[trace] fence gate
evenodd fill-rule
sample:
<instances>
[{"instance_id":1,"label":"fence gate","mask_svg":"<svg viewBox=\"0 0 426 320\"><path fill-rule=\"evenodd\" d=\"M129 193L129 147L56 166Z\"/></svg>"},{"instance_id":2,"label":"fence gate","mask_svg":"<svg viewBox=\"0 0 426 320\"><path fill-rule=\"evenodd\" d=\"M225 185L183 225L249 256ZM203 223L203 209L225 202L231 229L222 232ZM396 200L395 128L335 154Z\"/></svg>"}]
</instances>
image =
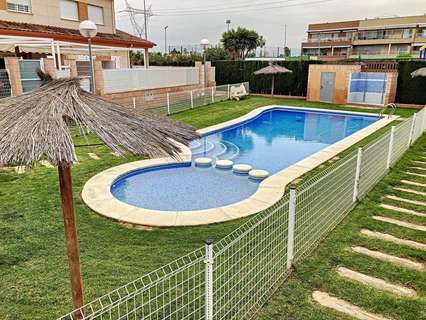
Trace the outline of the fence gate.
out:
<instances>
[{"instance_id":1,"label":"fence gate","mask_svg":"<svg viewBox=\"0 0 426 320\"><path fill-rule=\"evenodd\" d=\"M365 72L360 72L356 73L351 73L351 80L349 86L348 102L353 103L357 103L379 105L383 105L387 86L387 73Z\"/></svg>"},{"instance_id":2,"label":"fence gate","mask_svg":"<svg viewBox=\"0 0 426 320\"><path fill-rule=\"evenodd\" d=\"M34 60L24 59L19 61L20 67L20 73L23 92L27 92L39 87L40 83L40 80L37 74L37 70L41 68L41 61L39 60Z\"/></svg>"}]
</instances>

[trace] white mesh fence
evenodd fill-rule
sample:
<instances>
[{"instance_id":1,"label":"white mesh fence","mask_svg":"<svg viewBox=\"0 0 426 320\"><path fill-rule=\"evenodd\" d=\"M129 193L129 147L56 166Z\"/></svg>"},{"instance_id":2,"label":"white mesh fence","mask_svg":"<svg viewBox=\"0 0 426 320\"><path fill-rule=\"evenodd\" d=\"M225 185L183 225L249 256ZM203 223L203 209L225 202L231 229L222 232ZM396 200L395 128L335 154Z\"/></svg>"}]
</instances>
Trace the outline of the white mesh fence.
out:
<instances>
[{"instance_id":1,"label":"white mesh fence","mask_svg":"<svg viewBox=\"0 0 426 320\"><path fill-rule=\"evenodd\" d=\"M187 91L180 91L161 94L157 94L146 92L142 95L128 96L122 97L118 96L110 99L118 103L131 108L146 109L156 112L169 115L202 106L208 105L213 103L227 100L231 98L230 93L231 86L237 86L244 85L248 94L249 90L249 83L239 83L237 84L233 84L211 87L195 89Z\"/></svg>"},{"instance_id":2,"label":"white mesh fence","mask_svg":"<svg viewBox=\"0 0 426 320\"><path fill-rule=\"evenodd\" d=\"M402 122L364 147L356 150L319 173L314 175L295 189L291 187L279 202L263 212L256 215L230 234L216 243L206 242L205 246L88 304L82 308L60 318L60 320L131 320L156 320L163 319L172 320L189 319L194 320L251 319L289 274L293 263L299 263L316 248L319 242L335 228L357 203L386 173L391 165L395 163L409 147L425 130L424 122L425 108L415 116ZM224 88L216 88L215 92L208 96L212 99L222 99ZM201 94L197 99L205 99Z\"/></svg>"}]
</instances>

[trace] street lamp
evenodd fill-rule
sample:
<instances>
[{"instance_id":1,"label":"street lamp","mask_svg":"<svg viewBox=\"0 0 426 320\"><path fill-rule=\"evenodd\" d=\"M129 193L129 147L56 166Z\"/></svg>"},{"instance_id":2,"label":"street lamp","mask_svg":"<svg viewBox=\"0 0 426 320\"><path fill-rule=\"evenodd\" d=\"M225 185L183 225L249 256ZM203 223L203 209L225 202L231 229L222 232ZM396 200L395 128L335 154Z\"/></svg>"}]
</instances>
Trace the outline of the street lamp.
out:
<instances>
[{"instance_id":1,"label":"street lamp","mask_svg":"<svg viewBox=\"0 0 426 320\"><path fill-rule=\"evenodd\" d=\"M227 28L228 33L230 29L231 20L229 19L226 20Z\"/></svg>"},{"instance_id":2,"label":"street lamp","mask_svg":"<svg viewBox=\"0 0 426 320\"><path fill-rule=\"evenodd\" d=\"M210 44L209 40L207 39L202 39L200 42L200 44L203 50L204 69L204 87L208 86L207 85L207 81L206 64L206 51Z\"/></svg>"},{"instance_id":3,"label":"street lamp","mask_svg":"<svg viewBox=\"0 0 426 320\"><path fill-rule=\"evenodd\" d=\"M89 58L90 62L90 70L91 86L91 90L94 95L95 93L95 84L94 69L92 53L91 39L95 37L97 33L97 28L96 24L92 21L88 20L84 20L86 21L81 22L79 28L80 34L84 37L88 39Z\"/></svg>"},{"instance_id":4,"label":"street lamp","mask_svg":"<svg viewBox=\"0 0 426 320\"><path fill-rule=\"evenodd\" d=\"M168 26L166 26L164 27L165 37L165 49L164 51L166 55L167 53L167 32Z\"/></svg>"}]
</instances>

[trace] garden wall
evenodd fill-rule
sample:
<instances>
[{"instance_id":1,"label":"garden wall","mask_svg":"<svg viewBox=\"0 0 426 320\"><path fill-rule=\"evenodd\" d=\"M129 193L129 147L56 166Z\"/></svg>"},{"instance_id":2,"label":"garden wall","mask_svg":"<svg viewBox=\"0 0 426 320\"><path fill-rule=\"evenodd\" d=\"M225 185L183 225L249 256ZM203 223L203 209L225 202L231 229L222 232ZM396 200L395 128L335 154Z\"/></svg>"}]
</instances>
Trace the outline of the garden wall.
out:
<instances>
[{"instance_id":1,"label":"garden wall","mask_svg":"<svg viewBox=\"0 0 426 320\"><path fill-rule=\"evenodd\" d=\"M216 81L217 85L232 83L246 82L250 82L250 92L255 93L270 93L271 87L271 76L255 76L253 72L268 65L268 62L262 61L217 61L213 64L216 68ZM308 79L309 67L310 64L317 64L320 62L314 61L285 61L277 63L293 71L291 74L284 74L276 76L275 89L275 94L282 95L306 96Z\"/></svg>"},{"instance_id":2,"label":"garden wall","mask_svg":"<svg viewBox=\"0 0 426 320\"><path fill-rule=\"evenodd\" d=\"M411 78L411 73L419 68L426 67L426 61L400 61L398 65L398 71L399 73L396 100L396 102L400 103L409 104L417 104L426 105L426 77Z\"/></svg>"}]
</instances>

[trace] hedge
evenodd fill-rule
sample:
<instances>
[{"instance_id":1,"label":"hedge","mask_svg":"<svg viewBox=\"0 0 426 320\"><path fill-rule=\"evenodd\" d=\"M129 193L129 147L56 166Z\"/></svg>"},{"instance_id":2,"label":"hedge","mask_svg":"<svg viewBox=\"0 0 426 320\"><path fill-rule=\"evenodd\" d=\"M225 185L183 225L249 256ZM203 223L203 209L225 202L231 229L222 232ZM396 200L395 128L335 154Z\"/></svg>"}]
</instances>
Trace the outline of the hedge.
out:
<instances>
[{"instance_id":1,"label":"hedge","mask_svg":"<svg viewBox=\"0 0 426 320\"><path fill-rule=\"evenodd\" d=\"M412 78L411 73L419 68L426 67L426 61L400 61L398 65L398 73L399 71L396 102L401 103L413 104L417 104L426 105L426 77L422 77Z\"/></svg>"},{"instance_id":2,"label":"hedge","mask_svg":"<svg viewBox=\"0 0 426 320\"><path fill-rule=\"evenodd\" d=\"M268 62L262 61L217 61L213 64L216 68L216 81L218 85L233 83L246 82L247 80L250 84L250 91L256 93L270 93L271 87L271 76L255 76L253 72L268 65ZM285 61L277 63L293 71L293 73L277 75L275 82L275 93L282 95L306 96L309 68L309 64L320 63L316 61Z\"/></svg>"}]
</instances>

